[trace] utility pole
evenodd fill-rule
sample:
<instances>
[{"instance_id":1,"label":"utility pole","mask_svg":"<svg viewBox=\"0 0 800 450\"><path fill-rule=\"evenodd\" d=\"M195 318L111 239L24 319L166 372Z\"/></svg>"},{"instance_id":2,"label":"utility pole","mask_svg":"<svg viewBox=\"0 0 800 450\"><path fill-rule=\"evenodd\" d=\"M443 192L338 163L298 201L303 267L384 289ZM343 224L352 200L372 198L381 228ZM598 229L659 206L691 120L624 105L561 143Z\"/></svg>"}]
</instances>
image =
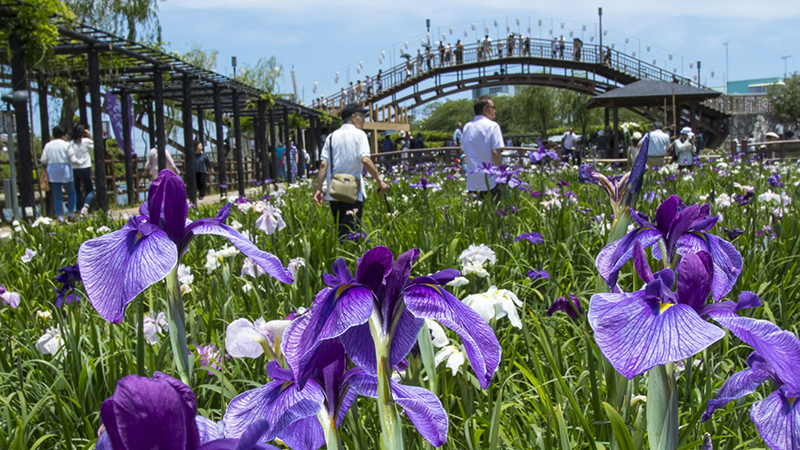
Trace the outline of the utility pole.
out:
<instances>
[{"instance_id":1,"label":"utility pole","mask_svg":"<svg viewBox=\"0 0 800 450\"><path fill-rule=\"evenodd\" d=\"M726 52L726 89L724 93L729 94L730 75L729 74L729 45L730 41L727 41L722 44L725 46Z\"/></svg>"},{"instance_id":2,"label":"utility pole","mask_svg":"<svg viewBox=\"0 0 800 450\"><path fill-rule=\"evenodd\" d=\"M430 19L426 19L427 37L427 42L429 49L431 45L430 32L430 23L431 23Z\"/></svg>"},{"instance_id":3,"label":"utility pole","mask_svg":"<svg viewBox=\"0 0 800 450\"><path fill-rule=\"evenodd\" d=\"M236 56L232 56L231 61L233 69L233 76L235 79L236 75L237 59L237 57Z\"/></svg>"},{"instance_id":4,"label":"utility pole","mask_svg":"<svg viewBox=\"0 0 800 450\"><path fill-rule=\"evenodd\" d=\"M787 67L788 69L787 60L793 55L786 55L788 56L783 56L780 58L784 60L785 69L784 74L784 79L786 79L788 74L788 72Z\"/></svg>"}]
</instances>

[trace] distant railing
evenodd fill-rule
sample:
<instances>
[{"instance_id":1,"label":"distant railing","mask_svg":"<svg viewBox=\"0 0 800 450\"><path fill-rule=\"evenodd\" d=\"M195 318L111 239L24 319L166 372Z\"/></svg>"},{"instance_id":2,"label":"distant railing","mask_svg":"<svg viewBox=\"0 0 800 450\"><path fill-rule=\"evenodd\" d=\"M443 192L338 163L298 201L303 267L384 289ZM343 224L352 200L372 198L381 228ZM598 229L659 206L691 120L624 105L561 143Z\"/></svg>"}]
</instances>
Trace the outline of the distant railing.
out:
<instances>
[{"instance_id":1,"label":"distant railing","mask_svg":"<svg viewBox=\"0 0 800 450\"><path fill-rule=\"evenodd\" d=\"M762 94L751 94L747 95L725 95L704 101L704 104L714 109L730 115L747 114L768 114L772 113L772 106L767 96Z\"/></svg>"},{"instance_id":2,"label":"distant railing","mask_svg":"<svg viewBox=\"0 0 800 450\"><path fill-rule=\"evenodd\" d=\"M800 159L800 140L783 140L779 141L756 142L748 145L745 141L738 144L734 141L731 142L731 154L743 153L748 157L754 156L761 159L772 160Z\"/></svg>"}]
</instances>

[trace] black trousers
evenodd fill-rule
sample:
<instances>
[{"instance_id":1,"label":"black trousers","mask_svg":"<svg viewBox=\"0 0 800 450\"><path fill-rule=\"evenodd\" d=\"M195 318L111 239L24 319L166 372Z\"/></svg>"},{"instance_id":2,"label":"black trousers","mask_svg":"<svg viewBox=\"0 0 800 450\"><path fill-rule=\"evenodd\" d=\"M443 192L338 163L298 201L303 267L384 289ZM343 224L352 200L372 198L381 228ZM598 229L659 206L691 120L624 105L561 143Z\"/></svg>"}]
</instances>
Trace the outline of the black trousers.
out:
<instances>
[{"instance_id":1,"label":"black trousers","mask_svg":"<svg viewBox=\"0 0 800 450\"><path fill-rule=\"evenodd\" d=\"M76 205L83 208L86 197L93 193L93 185L92 180L91 167L87 168L73 169L74 184L76 195Z\"/></svg>"},{"instance_id":2,"label":"black trousers","mask_svg":"<svg viewBox=\"0 0 800 450\"><path fill-rule=\"evenodd\" d=\"M196 182L200 199L204 198L206 193L207 183L207 172L196 172Z\"/></svg>"},{"instance_id":3,"label":"black trousers","mask_svg":"<svg viewBox=\"0 0 800 450\"><path fill-rule=\"evenodd\" d=\"M338 201L331 201L330 205L334 218L338 224L338 236L341 241L346 237L348 233L354 233L358 231L363 213L363 201L358 201L352 204L350 204ZM352 214L347 214L348 211L352 211L356 209L355 216Z\"/></svg>"}]
</instances>

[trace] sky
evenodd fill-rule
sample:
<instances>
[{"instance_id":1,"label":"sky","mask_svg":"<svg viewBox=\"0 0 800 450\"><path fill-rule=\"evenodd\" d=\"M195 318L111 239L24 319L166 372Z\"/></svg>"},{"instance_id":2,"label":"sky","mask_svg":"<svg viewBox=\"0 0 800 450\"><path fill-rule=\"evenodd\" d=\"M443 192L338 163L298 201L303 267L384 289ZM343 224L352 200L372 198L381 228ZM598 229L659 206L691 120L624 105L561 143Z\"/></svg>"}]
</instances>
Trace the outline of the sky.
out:
<instances>
[{"instance_id":1,"label":"sky","mask_svg":"<svg viewBox=\"0 0 800 450\"><path fill-rule=\"evenodd\" d=\"M453 43L459 38L472 44L487 25L492 37L507 35L506 26L526 34L530 25L531 36L548 38L551 26L554 34L569 37L570 31L588 43L593 34L597 40L598 6L603 8L604 45L614 43L617 50L636 51L638 56L669 70L678 65L678 72L692 77L697 71L689 68L690 61L702 60L702 82L709 86L723 86L726 79L726 48L723 42L729 42L727 60L730 80L783 76L785 62L789 74L800 69L800 52L794 52L792 43L800 42L800 8L793 7L793 0L677 0L670 2L643 0L607 0L600 3L585 1L528 2L505 0L408 0L404 1L354 0L339 2L324 0L167 0L159 5L159 16L164 40L170 50L182 53L197 44L208 50L218 50L217 71L231 74L231 56L237 56L239 65L274 55L284 68L284 75L279 82L280 92L292 92L290 68L295 68L299 96L309 103L317 96L334 94L349 79L353 81L388 67L399 59L400 47L407 42L411 53L415 53L426 33L425 20L430 18L432 40L438 40L446 32L446 42ZM379 64L380 52L386 52L386 60ZM360 74L355 69L363 61L364 68ZM340 76L338 84L333 81L337 71ZM315 81L319 91L313 92Z\"/></svg>"}]
</instances>

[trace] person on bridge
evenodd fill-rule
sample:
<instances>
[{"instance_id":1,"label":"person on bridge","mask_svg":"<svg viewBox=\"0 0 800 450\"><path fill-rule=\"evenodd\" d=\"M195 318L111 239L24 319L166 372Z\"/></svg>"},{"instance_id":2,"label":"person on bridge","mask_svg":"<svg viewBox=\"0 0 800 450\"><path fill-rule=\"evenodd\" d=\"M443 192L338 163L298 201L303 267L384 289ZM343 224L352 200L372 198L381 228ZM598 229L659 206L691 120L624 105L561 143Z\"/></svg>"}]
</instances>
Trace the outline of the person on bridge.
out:
<instances>
[{"instance_id":1,"label":"person on bridge","mask_svg":"<svg viewBox=\"0 0 800 450\"><path fill-rule=\"evenodd\" d=\"M513 33L509 33L507 41L507 51L508 57L513 57L514 55L515 43L515 37Z\"/></svg>"},{"instance_id":2,"label":"person on bridge","mask_svg":"<svg viewBox=\"0 0 800 450\"><path fill-rule=\"evenodd\" d=\"M448 42L445 47L445 57L446 65L448 66L452 65L453 61L452 47Z\"/></svg>"},{"instance_id":3,"label":"person on bridge","mask_svg":"<svg viewBox=\"0 0 800 450\"><path fill-rule=\"evenodd\" d=\"M445 63L445 48L444 43L440 41L438 46L439 56L440 56L439 61L439 67L444 67Z\"/></svg>"},{"instance_id":4,"label":"person on bridge","mask_svg":"<svg viewBox=\"0 0 800 450\"><path fill-rule=\"evenodd\" d=\"M462 151L467 161L467 173L466 186L469 191L476 192L481 199L490 191L494 197L499 191L492 177L488 177L483 173L476 170L484 164L493 164L498 165L502 162L501 150L505 146L500 126L495 121L496 114L494 102L489 95L483 95L476 100L473 107L475 115L474 119L465 125L462 134Z\"/></svg>"},{"instance_id":5,"label":"person on bridge","mask_svg":"<svg viewBox=\"0 0 800 450\"><path fill-rule=\"evenodd\" d=\"M557 59L558 51L558 39L554 37L551 43L551 58L555 59L556 57Z\"/></svg>"},{"instance_id":6,"label":"person on bridge","mask_svg":"<svg viewBox=\"0 0 800 450\"><path fill-rule=\"evenodd\" d=\"M463 64L463 43L458 38L455 48L455 54L456 64L458 65Z\"/></svg>"},{"instance_id":7,"label":"person on bridge","mask_svg":"<svg viewBox=\"0 0 800 450\"><path fill-rule=\"evenodd\" d=\"M454 132L453 135L453 141L455 146L460 146L461 144L463 129L462 123L458 121L457 127Z\"/></svg>"},{"instance_id":8,"label":"person on bridge","mask_svg":"<svg viewBox=\"0 0 800 450\"><path fill-rule=\"evenodd\" d=\"M489 36L487 33L483 41L483 55L484 59L489 60L487 59L492 59L492 40Z\"/></svg>"},{"instance_id":9,"label":"person on bridge","mask_svg":"<svg viewBox=\"0 0 800 450\"><path fill-rule=\"evenodd\" d=\"M561 35L558 44L558 48L559 58L562 59L564 58L565 43L565 39L563 35Z\"/></svg>"},{"instance_id":10,"label":"person on bridge","mask_svg":"<svg viewBox=\"0 0 800 450\"><path fill-rule=\"evenodd\" d=\"M381 93L382 91L382 69L379 69L379 71L377 75L375 80L377 93Z\"/></svg>"},{"instance_id":11,"label":"person on bridge","mask_svg":"<svg viewBox=\"0 0 800 450\"><path fill-rule=\"evenodd\" d=\"M373 83L372 79L370 75L366 75L365 87L366 91L366 97L371 97L372 93L372 87Z\"/></svg>"},{"instance_id":12,"label":"person on bridge","mask_svg":"<svg viewBox=\"0 0 800 450\"><path fill-rule=\"evenodd\" d=\"M417 74L422 74L423 70L423 59L424 59L420 49L418 49L416 58Z\"/></svg>"},{"instance_id":13,"label":"person on bridge","mask_svg":"<svg viewBox=\"0 0 800 450\"><path fill-rule=\"evenodd\" d=\"M670 144L670 136L662 130L663 126L663 122L657 121L653 125L653 129L649 134L650 137L647 158L647 163L649 167L660 166L665 166L666 154Z\"/></svg>"},{"instance_id":14,"label":"person on bridge","mask_svg":"<svg viewBox=\"0 0 800 450\"><path fill-rule=\"evenodd\" d=\"M531 41L529 36L526 35L522 44L523 48L523 56L530 56L530 45Z\"/></svg>"},{"instance_id":15,"label":"person on bridge","mask_svg":"<svg viewBox=\"0 0 800 450\"><path fill-rule=\"evenodd\" d=\"M370 158L370 151L368 137L362 129L368 109L356 104L352 103L345 106L341 112L342 126L328 136L323 147L320 167L314 199L315 203L321 206L324 201L328 201L334 217L338 224L338 235L340 240L346 239L347 234L357 232L363 213L364 200L366 196L365 185L362 179L362 172L365 168L377 183L379 194L383 194L390 188L382 179L377 169ZM327 180L327 186L330 186L333 169L338 173L349 174L355 177L359 182L359 193L356 202L351 204L335 200L327 193L323 193L323 182ZM327 170L330 164L332 171Z\"/></svg>"},{"instance_id":16,"label":"person on bridge","mask_svg":"<svg viewBox=\"0 0 800 450\"><path fill-rule=\"evenodd\" d=\"M434 65L434 60L435 58L431 46L427 46L426 54L427 58L426 57L427 63L427 69L428 71L432 70L432 69Z\"/></svg>"}]
</instances>

